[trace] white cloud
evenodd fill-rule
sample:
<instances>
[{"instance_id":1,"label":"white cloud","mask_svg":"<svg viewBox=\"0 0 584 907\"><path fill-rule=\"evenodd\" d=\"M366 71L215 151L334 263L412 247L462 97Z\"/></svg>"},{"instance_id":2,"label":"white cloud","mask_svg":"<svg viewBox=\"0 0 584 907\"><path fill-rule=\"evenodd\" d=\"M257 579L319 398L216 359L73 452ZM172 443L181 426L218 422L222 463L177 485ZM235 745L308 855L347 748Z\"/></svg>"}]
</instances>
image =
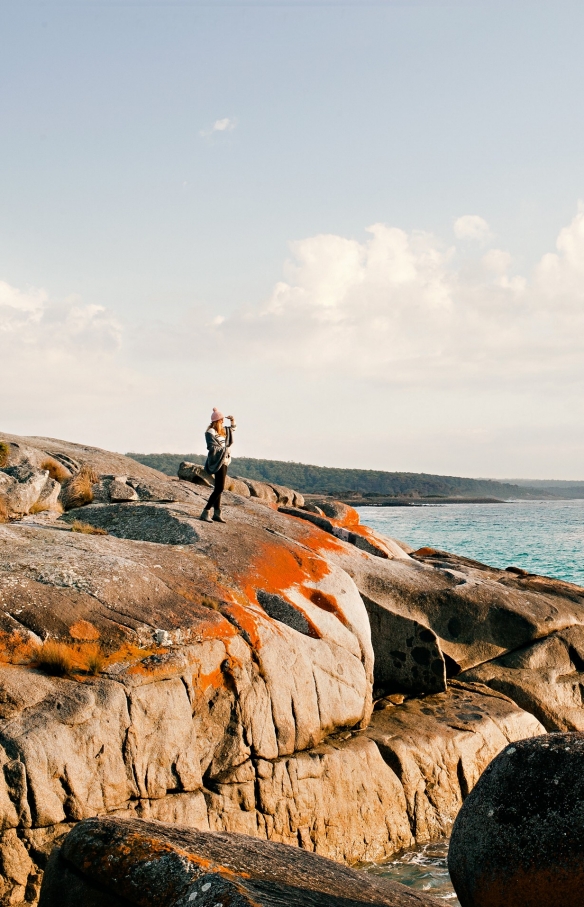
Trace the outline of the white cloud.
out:
<instances>
[{"instance_id":1,"label":"white cloud","mask_svg":"<svg viewBox=\"0 0 584 907\"><path fill-rule=\"evenodd\" d=\"M237 414L247 412L248 433L253 443L242 453L316 462L348 464L471 474L557 474L554 443L561 446L576 478L584 451L584 432L578 429L584 383L584 206L560 233L554 251L544 255L530 274L515 274L511 255L504 249L461 244L461 250L449 246L432 234L375 223L362 240L326 233L293 242L282 276L263 301L234 310L193 308L178 322L143 322L124 329L113 312L73 297L55 302L45 290L0 285L0 359L11 374L18 375L9 398L13 414L29 421L28 433L42 432L42 418L50 422L44 432L82 438L77 422L64 424L64 410L88 424L87 440L120 448L200 450L193 432L193 408L200 408L203 422L208 404L222 400ZM362 451L360 428L368 413L383 413L376 451ZM331 451L324 439L323 412L337 434ZM539 450L549 469L522 465ZM82 416L70 404L79 400Z\"/></svg>"},{"instance_id":2,"label":"white cloud","mask_svg":"<svg viewBox=\"0 0 584 907\"><path fill-rule=\"evenodd\" d=\"M482 258L482 262L485 267L488 270L498 274L505 274L511 266L512 260L510 253L500 249L490 249Z\"/></svg>"},{"instance_id":3,"label":"white cloud","mask_svg":"<svg viewBox=\"0 0 584 907\"><path fill-rule=\"evenodd\" d=\"M152 333L149 356L191 356L195 350L202 361L219 344L231 361L247 368L250 363L316 376L322 381L336 371L344 377L390 387L504 387L507 381L529 388L565 381L584 383L584 208L559 235L556 253L545 255L531 276L513 274L511 254L501 249L491 249L476 260L468 250L463 260L433 235L375 223L365 242L327 233L291 243L291 259L285 264L284 276L264 303L220 317L205 311L193 312L191 318L175 328L158 325Z\"/></svg>"},{"instance_id":4,"label":"white cloud","mask_svg":"<svg viewBox=\"0 0 584 907\"><path fill-rule=\"evenodd\" d=\"M199 134L203 137L207 138L216 133L221 133L233 131L237 125L237 119L226 117L225 118L217 119L210 128L201 130Z\"/></svg>"},{"instance_id":5,"label":"white cloud","mask_svg":"<svg viewBox=\"0 0 584 907\"><path fill-rule=\"evenodd\" d=\"M236 124L234 120L230 118L223 118L215 121L212 128L212 132L217 132L231 131L235 128Z\"/></svg>"},{"instance_id":6,"label":"white cloud","mask_svg":"<svg viewBox=\"0 0 584 907\"><path fill-rule=\"evenodd\" d=\"M457 239L466 240L473 240L481 242L486 241L490 236L490 229L488 223L481 217L477 215L465 215L458 218L454 224L454 233Z\"/></svg>"}]
</instances>

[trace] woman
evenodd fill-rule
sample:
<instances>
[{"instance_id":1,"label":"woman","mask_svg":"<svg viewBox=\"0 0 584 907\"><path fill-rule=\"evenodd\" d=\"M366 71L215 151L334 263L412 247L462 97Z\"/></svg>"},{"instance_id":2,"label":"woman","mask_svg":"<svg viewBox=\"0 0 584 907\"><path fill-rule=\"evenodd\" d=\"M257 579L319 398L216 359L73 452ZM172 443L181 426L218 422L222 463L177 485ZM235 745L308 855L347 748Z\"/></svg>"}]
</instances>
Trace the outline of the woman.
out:
<instances>
[{"instance_id":1,"label":"woman","mask_svg":"<svg viewBox=\"0 0 584 907\"><path fill-rule=\"evenodd\" d=\"M213 520L222 523L226 522L221 513L221 496L225 486L228 466L231 460L230 448L233 443L233 433L237 427L233 416L227 416L231 426L224 427L224 416L215 407L212 412L210 424L205 434L208 453L205 469L208 473L215 476L215 487L200 517L201 520L209 522ZM210 509L214 507L214 514L211 518Z\"/></svg>"}]
</instances>

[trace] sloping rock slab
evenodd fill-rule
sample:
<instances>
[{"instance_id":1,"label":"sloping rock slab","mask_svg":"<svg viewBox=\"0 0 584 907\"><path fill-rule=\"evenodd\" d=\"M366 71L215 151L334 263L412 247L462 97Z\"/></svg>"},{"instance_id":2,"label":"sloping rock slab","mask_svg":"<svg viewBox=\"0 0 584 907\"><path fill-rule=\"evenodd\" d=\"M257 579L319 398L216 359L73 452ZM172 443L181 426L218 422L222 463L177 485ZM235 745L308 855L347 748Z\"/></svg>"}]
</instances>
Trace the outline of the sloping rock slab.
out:
<instances>
[{"instance_id":1,"label":"sloping rock slab","mask_svg":"<svg viewBox=\"0 0 584 907\"><path fill-rule=\"evenodd\" d=\"M156 504L119 503L109 505L97 504L87 505L83 510L83 521L96 527L105 529L110 534L118 538L150 542L169 545L187 545L196 543L199 537L194 527L193 522L184 512ZM79 516L74 512L64 516L62 521L73 522Z\"/></svg>"},{"instance_id":2,"label":"sloping rock slab","mask_svg":"<svg viewBox=\"0 0 584 907\"><path fill-rule=\"evenodd\" d=\"M575 625L584 625L584 588L549 578L535 576L523 577L444 552L421 555L418 551L410 560L371 558L359 559L345 550L341 554L331 553L338 564L352 576L362 596L367 597L370 620L376 607L408 620L415 620L435 633L442 653L447 656L450 675L467 670L541 638Z\"/></svg>"},{"instance_id":3,"label":"sloping rock slab","mask_svg":"<svg viewBox=\"0 0 584 907\"><path fill-rule=\"evenodd\" d=\"M102 818L83 821L66 837L60 849L53 854L43 881L38 907L115 907L129 904L144 907L186 907L193 904L268 907L334 907L357 907L368 903L393 907L436 907L438 902L395 883L363 874L299 849L262 841L241 835L210 833L154 822Z\"/></svg>"},{"instance_id":4,"label":"sloping rock slab","mask_svg":"<svg viewBox=\"0 0 584 907\"><path fill-rule=\"evenodd\" d=\"M573 626L552 635L459 675L460 679L480 682L510 697L522 707L537 717L549 732L584 731L584 626Z\"/></svg>"}]
</instances>

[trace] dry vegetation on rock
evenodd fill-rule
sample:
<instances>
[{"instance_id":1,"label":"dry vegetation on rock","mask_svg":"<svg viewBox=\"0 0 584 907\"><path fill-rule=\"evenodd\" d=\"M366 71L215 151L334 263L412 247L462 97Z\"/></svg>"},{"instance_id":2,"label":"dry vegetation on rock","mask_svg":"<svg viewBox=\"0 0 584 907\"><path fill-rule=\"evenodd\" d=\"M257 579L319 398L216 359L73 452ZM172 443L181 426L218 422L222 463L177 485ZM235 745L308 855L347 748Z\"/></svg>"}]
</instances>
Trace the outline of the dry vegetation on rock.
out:
<instances>
[{"instance_id":1,"label":"dry vegetation on rock","mask_svg":"<svg viewBox=\"0 0 584 907\"><path fill-rule=\"evenodd\" d=\"M8 522L8 505L6 500L4 496L0 496L0 523Z\"/></svg>"},{"instance_id":2,"label":"dry vegetation on rock","mask_svg":"<svg viewBox=\"0 0 584 907\"><path fill-rule=\"evenodd\" d=\"M64 484L62 495L63 506L66 511L80 507L93 502L93 485L99 481L99 476L95 470L90 466L84 465L76 475Z\"/></svg>"},{"instance_id":3,"label":"dry vegetation on rock","mask_svg":"<svg viewBox=\"0 0 584 907\"><path fill-rule=\"evenodd\" d=\"M92 525L75 519L71 526L71 531L84 534L95 535L108 535L107 530Z\"/></svg>"},{"instance_id":4,"label":"dry vegetation on rock","mask_svg":"<svg viewBox=\"0 0 584 907\"><path fill-rule=\"evenodd\" d=\"M48 471L51 478L62 484L71 478L70 472L57 460L51 457L47 457L40 465L40 468Z\"/></svg>"},{"instance_id":5,"label":"dry vegetation on rock","mask_svg":"<svg viewBox=\"0 0 584 907\"><path fill-rule=\"evenodd\" d=\"M105 663L104 655L99 646L94 646L87 654L87 669L91 675L97 675L101 673L104 667Z\"/></svg>"},{"instance_id":6,"label":"dry vegetation on rock","mask_svg":"<svg viewBox=\"0 0 584 907\"><path fill-rule=\"evenodd\" d=\"M74 663L74 653L70 646L56 641L48 640L38 647L34 653L34 660L39 668L46 673L55 676L67 676L72 672Z\"/></svg>"},{"instance_id":7,"label":"dry vegetation on rock","mask_svg":"<svg viewBox=\"0 0 584 907\"><path fill-rule=\"evenodd\" d=\"M7 465L10 452L10 445L6 442L0 440L0 468L3 468Z\"/></svg>"}]
</instances>

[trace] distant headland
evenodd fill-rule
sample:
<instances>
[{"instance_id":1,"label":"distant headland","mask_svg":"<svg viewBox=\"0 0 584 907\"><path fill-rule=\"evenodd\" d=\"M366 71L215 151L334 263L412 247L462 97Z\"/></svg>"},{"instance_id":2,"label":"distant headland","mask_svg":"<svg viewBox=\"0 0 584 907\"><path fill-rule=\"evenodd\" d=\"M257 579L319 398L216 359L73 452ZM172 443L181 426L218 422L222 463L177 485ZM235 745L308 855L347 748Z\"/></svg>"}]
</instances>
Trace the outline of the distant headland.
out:
<instances>
[{"instance_id":1,"label":"distant headland","mask_svg":"<svg viewBox=\"0 0 584 907\"><path fill-rule=\"evenodd\" d=\"M389 506L423 503L499 503L506 500L529 499L567 499L584 498L584 481L523 480L501 481L429 474L348 468L325 467L288 461L233 457L233 472L247 479L275 483L295 488L305 495L331 495L354 506L368 505ZM185 460L200 464L204 463L205 455L163 453L145 454L133 452L125 455L166 475L175 476L180 463Z\"/></svg>"}]
</instances>

